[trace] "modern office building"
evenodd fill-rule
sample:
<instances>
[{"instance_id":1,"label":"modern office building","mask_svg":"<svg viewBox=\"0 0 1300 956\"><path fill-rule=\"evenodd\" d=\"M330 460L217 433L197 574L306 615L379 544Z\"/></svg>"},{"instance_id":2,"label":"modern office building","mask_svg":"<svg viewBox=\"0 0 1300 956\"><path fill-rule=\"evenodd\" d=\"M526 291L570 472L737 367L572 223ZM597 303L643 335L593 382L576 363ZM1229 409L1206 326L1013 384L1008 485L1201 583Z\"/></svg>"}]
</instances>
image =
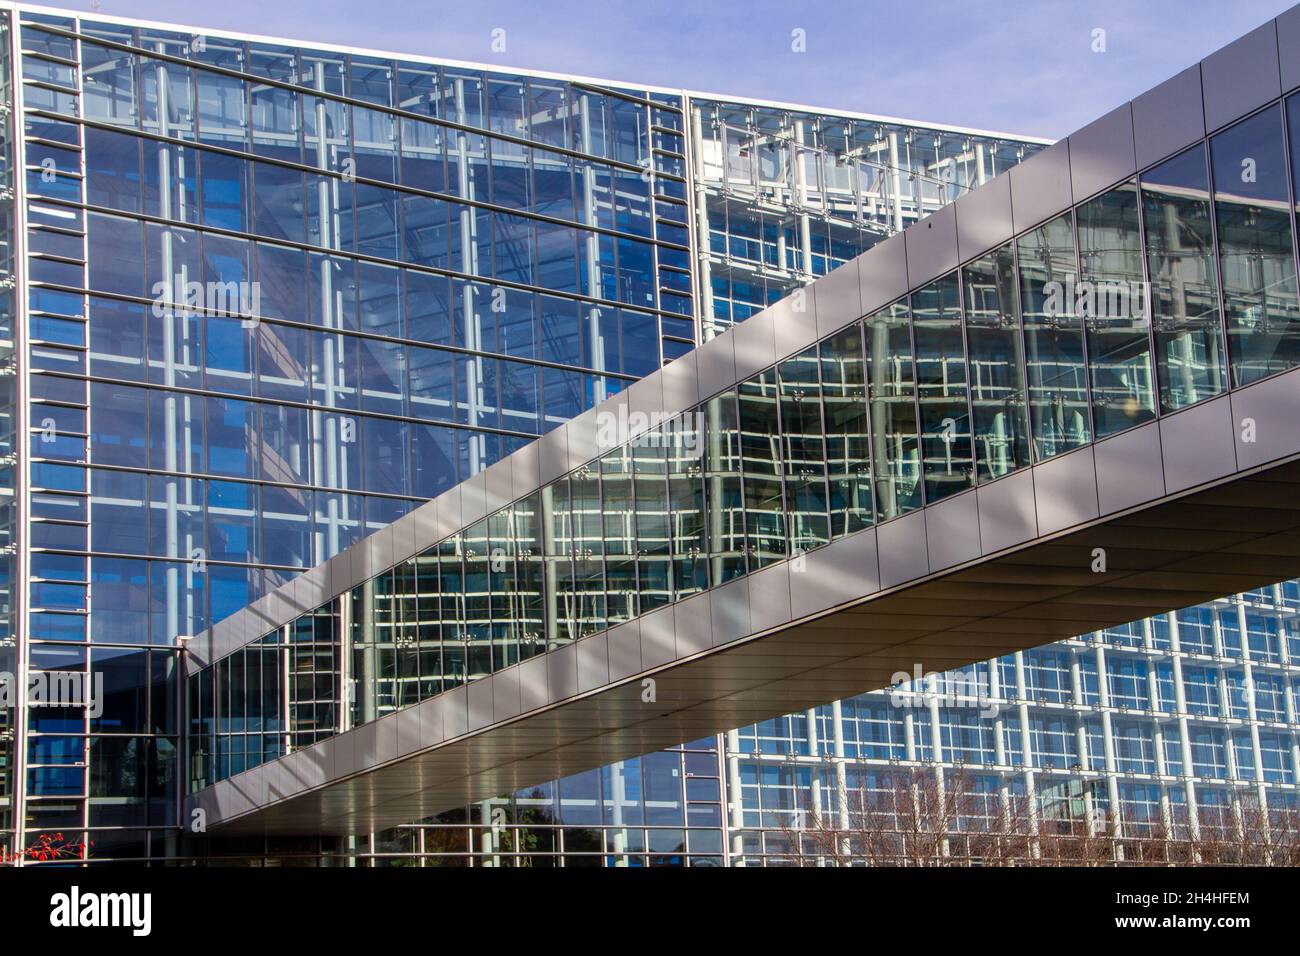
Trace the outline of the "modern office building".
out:
<instances>
[{"instance_id":1,"label":"modern office building","mask_svg":"<svg viewBox=\"0 0 1300 956\"><path fill-rule=\"evenodd\" d=\"M503 525L488 519L309 614L181 679L180 646L531 442L1042 149L1039 140L687 93L195 31L5 5L10 359L8 464L10 671L102 674L107 693L102 714L57 707L8 716L4 825L15 850L58 830L88 859L202 857L554 864L753 863L789 859L790 834L813 807L849 813L851 794L883 789L899 768L969 768L992 801L1027 792L1085 817L1134 825L1254 801L1290 806L1298 775L1296 587L1284 585L974 666L989 688L975 709L904 691L863 696L605 767L369 837L240 841L184 837L183 797L688 594L842 536L1226 391L1228 353L1235 387L1293 364L1222 347L1249 316L1283 322L1296 308L1294 257L1282 105L1273 140L1250 121L1239 127L1280 159L1242 217L1218 179L1212 203L1203 145L1071 214L911 295L911 307L878 319L901 377L871 408L916 408L910 423L892 417L874 480L829 505L789 462L827 462L821 422L791 428L799 391L831 387L831 354L762 374L707 426L735 436L737 540L709 539L707 572L667 529L687 431L564 480L571 614L546 607L550 520L517 507ZM1044 279L1150 277L1171 328L1154 362L1131 322L1080 331L1056 327L1040 301ZM764 414L787 445L769 456L776 499L788 501L789 533L754 483ZM1021 365L999 315L1030 340L1028 403L996 371ZM619 535L586 523L620 504L634 520ZM912 320L936 350L896 341ZM838 358L851 405L854 360ZM1230 267L1239 252L1267 275ZM965 349L983 324L984 352Z\"/></svg>"},{"instance_id":2,"label":"modern office building","mask_svg":"<svg viewBox=\"0 0 1300 956\"><path fill-rule=\"evenodd\" d=\"M716 326L732 324L1041 147L1042 141L559 76L524 75L476 65L323 48L5 4L2 17L5 106L5 375L4 669L17 675L77 671L102 676L116 705L97 718L52 709L5 717L0 832L14 849L31 843L26 834L89 829L105 853L114 841L171 853L181 781L177 642L191 636L692 347Z\"/></svg>"},{"instance_id":3,"label":"modern office building","mask_svg":"<svg viewBox=\"0 0 1300 956\"><path fill-rule=\"evenodd\" d=\"M1072 831L1106 835L1117 817L1130 854L1144 842L1187 833L1187 782L1193 785L1199 826L1230 833L1243 808L1299 809L1297 711L1300 702L1300 584L1294 581L977 664L965 670L829 704L441 814L421 824L357 837L295 840L233 839L202 845L203 857L234 865L517 866L789 865L816 862L824 843L802 836L820 815L828 826L863 829L861 810L919 776L964 776L962 809L992 815L1034 791L1045 818L1070 824Z\"/></svg>"}]
</instances>

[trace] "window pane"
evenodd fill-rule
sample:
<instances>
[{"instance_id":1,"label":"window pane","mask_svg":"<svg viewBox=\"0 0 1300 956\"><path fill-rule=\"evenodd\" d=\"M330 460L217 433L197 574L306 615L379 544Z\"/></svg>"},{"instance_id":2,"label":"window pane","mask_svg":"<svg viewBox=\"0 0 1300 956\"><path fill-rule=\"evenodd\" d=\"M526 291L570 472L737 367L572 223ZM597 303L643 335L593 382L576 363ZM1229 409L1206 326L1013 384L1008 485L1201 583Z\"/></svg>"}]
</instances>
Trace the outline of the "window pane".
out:
<instances>
[{"instance_id":1,"label":"window pane","mask_svg":"<svg viewBox=\"0 0 1300 956\"><path fill-rule=\"evenodd\" d=\"M970 264L963 271L971 404L979 481L995 479L1029 464L1029 433L1026 408L1025 366L1021 331L1015 304L1014 248L1009 243Z\"/></svg>"},{"instance_id":2,"label":"window pane","mask_svg":"<svg viewBox=\"0 0 1300 956\"><path fill-rule=\"evenodd\" d=\"M1066 290L1073 288L1077 277L1071 216L1067 213L1035 229L1017 240L1020 303L1024 326L1029 404L1035 457L1040 460L1088 443L1092 439L1083 351L1083 330L1071 302L1066 303Z\"/></svg>"},{"instance_id":3,"label":"window pane","mask_svg":"<svg viewBox=\"0 0 1300 956\"><path fill-rule=\"evenodd\" d=\"M1154 400L1136 185L1128 182L1080 206L1078 213L1081 279L1074 301L1086 327L1095 435L1098 439L1155 418Z\"/></svg>"},{"instance_id":4,"label":"window pane","mask_svg":"<svg viewBox=\"0 0 1300 956\"><path fill-rule=\"evenodd\" d=\"M668 452L669 500L673 559L673 600L678 600L694 592L709 588L707 553L707 518L703 467L704 414L698 410L687 414L672 423Z\"/></svg>"},{"instance_id":5,"label":"window pane","mask_svg":"<svg viewBox=\"0 0 1300 956\"><path fill-rule=\"evenodd\" d=\"M782 435L780 452L784 460L786 505L792 546L796 552L817 547L830 541L825 441L823 436L820 377L818 352L815 346L781 363L778 368Z\"/></svg>"},{"instance_id":6,"label":"window pane","mask_svg":"<svg viewBox=\"0 0 1300 956\"><path fill-rule=\"evenodd\" d=\"M705 405L706 443L705 473L709 518L709 535L710 577L715 586L745 573L743 502L740 475L740 434L734 393L727 392L710 399Z\"/></svg>"},{"instance_id":7,"label":"window pane","mask_svg":"<svg viewBox=\"0 0 1300 956\"><path fill-rule=\"evenodd\" d=\"M1199 145L1162 164L1142 176L1143 208L1153 326L1155 330L1161 410L1171 411L1200 401L1226 390L1221 316L1218 305L1217 265L1214 258L1205 149Z\"/></svg>"},{"instance_id":8,"label":"window pane","mask_svg":"<svg viewBox=\"0 0 1300 956\"><path fill-rule=\"evenodd\" d=\"M955 272L913 293L912 302L926 502L934 502L971 486L974 481L969 407L967 403L966 366L960 310L959 278Z\"/></svg>"},{"instance_id":9,"label":"window pane","mask_svg":"<svg viewBox=\"0 0 1300 956\"><path fill-rule=\"evenodd\" d=\"M740 385L738 389L746 523L746 545L751 571L781 559L787 554L782 482L783 469L779 446L779 427L775 370L767 370Z\"/></svg>"},{"instance_id":10,"label":"window pane","mask_svg":"<svg viewBox=\"0 0 1300 956\"><path fill-rule=\"evenodd\" d=\"M832 536L839 537L864 528L873 522L872 481L870 462L870 431L867 412L865 369L861 328L857 324L820 343L821 375L829 483Z\"/></svg>"},{"instance_id":11,"label":"window pane","mask_svg":"<svg viewBox=\"0 0 1300 956\"><path fill-rule=\"evenodd\" d=\"M876 498L881 520L886 520L922 506L915 385L909 317L904 303L897 303L866 318L865 327L872 436L872 453L877 491Z\"/></svg>"},{"instance_id":12,"label":"window pane","mask_svg":"<svg viewBox=\"0 0 1300 956\"><path fill-rule=\"evenodd\" d=\"M1234 384L1241 385L1300 364L1300 309L1297 305L1296 280L1280 112L1276 106L1254 115L1212 138L1211 147L1216 216L1230 358Z\"/></svg>"}]
</instances>

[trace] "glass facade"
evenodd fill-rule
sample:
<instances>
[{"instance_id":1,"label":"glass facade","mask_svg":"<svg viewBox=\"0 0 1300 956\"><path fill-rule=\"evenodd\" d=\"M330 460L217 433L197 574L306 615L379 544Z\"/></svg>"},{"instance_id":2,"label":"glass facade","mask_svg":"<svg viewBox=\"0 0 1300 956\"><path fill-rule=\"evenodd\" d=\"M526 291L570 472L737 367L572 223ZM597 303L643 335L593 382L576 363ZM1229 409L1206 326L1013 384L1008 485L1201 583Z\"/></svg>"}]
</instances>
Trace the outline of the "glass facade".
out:
<instances>
[{"instance_id":1,"label":"glass facade","mask_svg":"<svg viewBox=\"0 0 1300 956\"><path fill-rule=\"evenodd\" d=\"M1157 185L1147 197L1136 178L1107 190L806 349L551 483L190 677L190 701L214 701L210 710L190 706L191 790L206 786L319 738L316 723L306 739L286 725L258 745L243 743L233 702L246 663L276 646L289 655L302 627L315 636L324 625L335 656L352 664L350 708L334 707L336 733L813 547L878 520L882 521L1157 417L1157 394L1187 394L1187 370L1165 361L1159 390L1146 270L1159 257L1178 218L1159 180L1172 162L1194 165L1207 151L1196 145L1155 170ZM1277 104L1209 138L1211 161L1237 170L1235 148L1265 149L1241 132L1282 109ZM303 688L287 680L260 703L261 713L296 713ZM1143 206L1162 206L1175 223L1149 234L1143 230ZM1235 253L1220 240L1210 250L1227 276ZM1234 387L1260 377L1244 367L1233 373ZM1286 325L1272 322L1267 334L1285 342ZM1274 351L1270 370L1288 367L1284 351ZM1280 123L1274 149L1285 173ZM851 475L840 457L855 448ZM344 683L334 683L333 699L344 699ZM1269 302L1288 294L1275 283Z\"/></svg>"},{"instance_id":2,"label":"glass facade","mask_svg":"<svg viewBox=\"0 0 1300 956\"><path fill-rule=\"evenodd\" d=\"M4 670L105 679L106 716L51 709L0 713L0 841L18 850L38 833L91 833L73 843L92 855L173 854L178 800L186 778L177 644L696 345L700 223L694 203L692 141L713 142L692 117L750 106L715 103L695 112L684 92L322 49L67 13L5 8L4 70L3 231L0 345L19 374L0 377L0 509L0 588L30 582L0 610ZM343 655L338 624L323 614L229 670L222 713L242 711L221 766L228 772L380 714L707 585L710 562L743 571L751 536L780 534L782 475L736 501L737 534L722 553L704 553L703 491L690 463L661 449L635 452L547 492L560 517L534 527L522 512L470 531L425 568L402 570L351 608L349 621L376 620ZM841 122L858 149L878 136L934 139L900 170L950 157L955 184L973 180L973 160L947 132L802 114L801 191L727 199L733 230L825 195L826 227L814 226L782 288L811 280L950 193L896 185L882 206L877 159L842 182L825 130ZM721 414L761 414L803 387L814 363ZM974 134L985 176L1041 145L986 138ZM739 456L718 479L741 494ZM260 702L288 694L293 707L263 714ZM806 532L810 542L825 539L824 517ZM344 709L343 680L363 687ZM499 547L509 556L508 573L488 557ZM12 318L17 295L26 298L26 320Z\"/></svg>"},{"instance_id":3,"label":"glass facade","mask_svg":"<svg viewBox=\"0 0 1300 956\"><path fill-rule=\"evenodd\" d=\"M13 110L12 21L8 10L0 10L0 370L0 496L0 672L15 676L23 673L19 639L17 589L21 587L22 511L21 487L23 478L18 463L23 399L19 360L21 327L16 306L16 277L20 262L16 246L15 191L16 141ZM0 848L10 846L16 826L15 819L16 769L20 731L15 702L7 697L0 704Z\"/></svg>"},{"instance_id":4,"label":"glass facade","mask_svg":"<svg viewBox=\"0 0 1300 956\"><path fill-rule=\"evenodd\" d=\"M902 229L1038 151L1045 143L973 131L912 125L877 117L811 112L794 107L692 97L691 111L698 234L697 262L702 339L709 338L788 295L798 287L853 258L880 239Z\"/></svg>"},{"instance_id":5,"label":"glass facade","mask_svg":"<svg viewBox=\"0 0 1300 956\"><path fill-rule=\"evenodd\" d=\"M1297 319L1293 230L1295 100L1282 102L825 340L228 657L182 685L179 644L248 603L1043 147L1041 141L618 84L328 49L0 5L0 364L0 541L0 672L74 673L103 688L103 708L0 709L0 844L16 852L57 831L79 857L151 860L189 855L177 814L183 793L755 569L1300 361L1289 326ZM735 760L765 782L770 762L757 742L788 731L753 728L630 761L363 840L317 842L313 854L328 861L706 865L777 857L763 784L729 780ZM1066 304L1054 284L1150 286L1146 316ZM1254 769L1291 747L1291 780L1265 779L1270 794L1295 787L1294 735L1246 715ZM1212 787L1168 786L1171 801L1238 792L1248 763L1242 749ZM1284 724L1295 725L1292 639L1278 631L1281 659L1252 665L1283 680ZM1225 650L1186 684L1188 700L1249 664ZM807 758L827 759L826 705ZM920 762L941 757L910 724ZM1084 660L1097 638L1067 643ZM729 793L746 815L729 821Z\"/></svg>"},{"instance_id":6,"label":"glass facade","mask_svg":"<svg viewBox=\"0 0 1300 956\"><path fill-rule=\"evenodd\" d=\"M5 190L4 256L11 256L16 203L24 239L28 320L15 342L12 320L3 320L3 346L25 375L0 378L0 388L30 390L29 506L25 658L34 670L74 671L130 698L129 712L96 718L33 709L26 725L24 818L29 833L90 828L102 847L124 826L167 853L180 789L178 638L194 634L695 345L683 95L323 50L24 10L3 64L21 81L6 123L6 157L17 125L25 177ZM332 727L329 660L316 654L305 667L313 688L292 718L294 727ZM17 462L0 473L3 534L13 534ZM12 715L5 716L0 797L10 813ZM460 668L484 669L477 650ZM13 654L14 632L3 625L0 636ZM12 409L17 393L3 392L0 407Z\"/></svg>"},{"instance_id":7,"label":"glass facade","mask_svg":"<svg viewBox=\"0 0 1300 956\"><path fill-rule=\"evenodd\" d=\"M1107 858L1141 859L1143 841L1185 838L1237 840L1256 809L1290 820L1300 808L1300 743L1296 723L1300 699L1300 644L1295 631L1300 585L1291 582L991 660L941 675L910 676L895 687L743 728L726 735L729 865L807 864L826 852L816 839L820 818L833 820L851 834L880 826L871 809L889 803L896 787L927 780L961 787L969 797L962 812L1004 821L1022 801L1034 807L1040 832L1116 835L1119 845L1106 847Z\"/></svg>"},{"instance_id":8,"label":"glass facade","mask_svg":"<svg viewBox=\"0 0 1300 956\"><path fill-rule=\"evenodd\" d=\"M832 820L849 834L871 832L870 808L890 799L896 787L945 781L970 793L966 811L995 821L1031 797L1044 831L1119 835L1104 852L1140 859L1144 842L1186 835L1194 823L1204 839L1237 840L1238 821L1260 806L1275 815L1300 812L1300 630L1300 583L1290 582L972 665L962 670L900 681L896 686L744 727L719 736L452 811L407 827L342 841L216 840L186 848L200 860L242 865L477 866L809 865L826 859L817 818Z\"/></svg>"}]
</instances>

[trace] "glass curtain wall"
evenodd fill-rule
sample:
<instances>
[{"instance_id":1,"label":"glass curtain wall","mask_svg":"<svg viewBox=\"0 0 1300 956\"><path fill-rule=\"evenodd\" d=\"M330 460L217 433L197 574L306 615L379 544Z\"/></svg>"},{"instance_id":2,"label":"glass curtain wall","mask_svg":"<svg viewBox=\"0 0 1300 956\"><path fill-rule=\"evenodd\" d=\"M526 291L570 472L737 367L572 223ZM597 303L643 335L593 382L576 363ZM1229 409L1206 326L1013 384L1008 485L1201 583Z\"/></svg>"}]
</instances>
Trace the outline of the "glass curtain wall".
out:
<instances>
[{"instance_id":1,"label":"glass curtain wall","mask_svg":"<svg viewBox=\"0 0 1300 956\"><path fill-rule=\"evenodd\" d=\"M491 607L518 616L512 597L521 547L514 538L514 511L541 508L541 524L550 529L545 580L545 647L554 647L665 604L676 596L758 570L872 521L890 518L1155 417L1157 395L1186 394L1186 370L1168 361L1170 342L1187 355L1177 323L1161 323L1172 336L1158 341L1148 313L1154 300L1165 317L1171 312L1169 233L1179 215L1198 216L1195 205L1170 210L1167 218L1144 229L1144 205L1157 211L1170 201L1168 163L1154 169L1149 196L1136 182L1120 184L861 320L842 332L754 376L463 532L464 619L441 623L461 635L472 679L518 660L509 640L487 652L477 634L492 625ZM1266 110L1211 138L1209 153L1220 172L1243 136L1275 113ZM703 452L701 482L673 490L678 454L698 433ZM580 515L593 507L600 496L600 546L578 545ZM483 571L480 539L501 527L500 576ZM1283 363L1289 332L1284 316L1273 321L1276 363ZM1213 248L1222 275L1233 270L1234 245L1220 241ZM1279 124L1277 141L1249 145L1287 156ZM1290 293L1276 282L1268 301L1295 294L1294 273L1276 268L1293 279ZM1153 261L1161 291L1150 297L1145 276ZM376 589L372 580L353 590L353 604ZM214 679L214 666L191 677L195 686ZM517 633L522 625L514 619L501 621L502 634ZM414 566L445 546L445 542L406 563ZM415 581L419 575L399 570L392 581ZM339 615L337 599L318 613ZM402 599L420 614L417 594ZM375 714L394 709L380 697ZM1195 276L1196 264L1175 264ZM1204 203L1193 194L1175 201Z\"/></svg>"}]
</instances>

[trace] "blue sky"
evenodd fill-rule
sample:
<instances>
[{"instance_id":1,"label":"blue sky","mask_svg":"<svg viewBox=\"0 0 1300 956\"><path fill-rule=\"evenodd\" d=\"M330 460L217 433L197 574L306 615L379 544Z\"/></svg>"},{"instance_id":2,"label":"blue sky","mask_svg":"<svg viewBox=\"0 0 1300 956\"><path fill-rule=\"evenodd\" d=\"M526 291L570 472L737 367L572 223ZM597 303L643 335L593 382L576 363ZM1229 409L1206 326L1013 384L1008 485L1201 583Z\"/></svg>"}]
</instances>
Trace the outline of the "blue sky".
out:
<instances>
[{"instance_id":1,"label":"blue sky","mask_svg":"<svg viewBox=\"0 0 1300 956\"><path fill-rule=\"evenodd\" d=\"M470 60L755 97L1051 137L1062 136L1171 75L1289 7L1286 0L824 0L811 4L779 0L289 0L100 0L103 13ZM806 53L791 51L794 30L804 30ZM504 29L505 53L492 51L492 32ZM1091 50L1095 29L1105 30L1105 53Z\"/></svg>"}]
</instances>

